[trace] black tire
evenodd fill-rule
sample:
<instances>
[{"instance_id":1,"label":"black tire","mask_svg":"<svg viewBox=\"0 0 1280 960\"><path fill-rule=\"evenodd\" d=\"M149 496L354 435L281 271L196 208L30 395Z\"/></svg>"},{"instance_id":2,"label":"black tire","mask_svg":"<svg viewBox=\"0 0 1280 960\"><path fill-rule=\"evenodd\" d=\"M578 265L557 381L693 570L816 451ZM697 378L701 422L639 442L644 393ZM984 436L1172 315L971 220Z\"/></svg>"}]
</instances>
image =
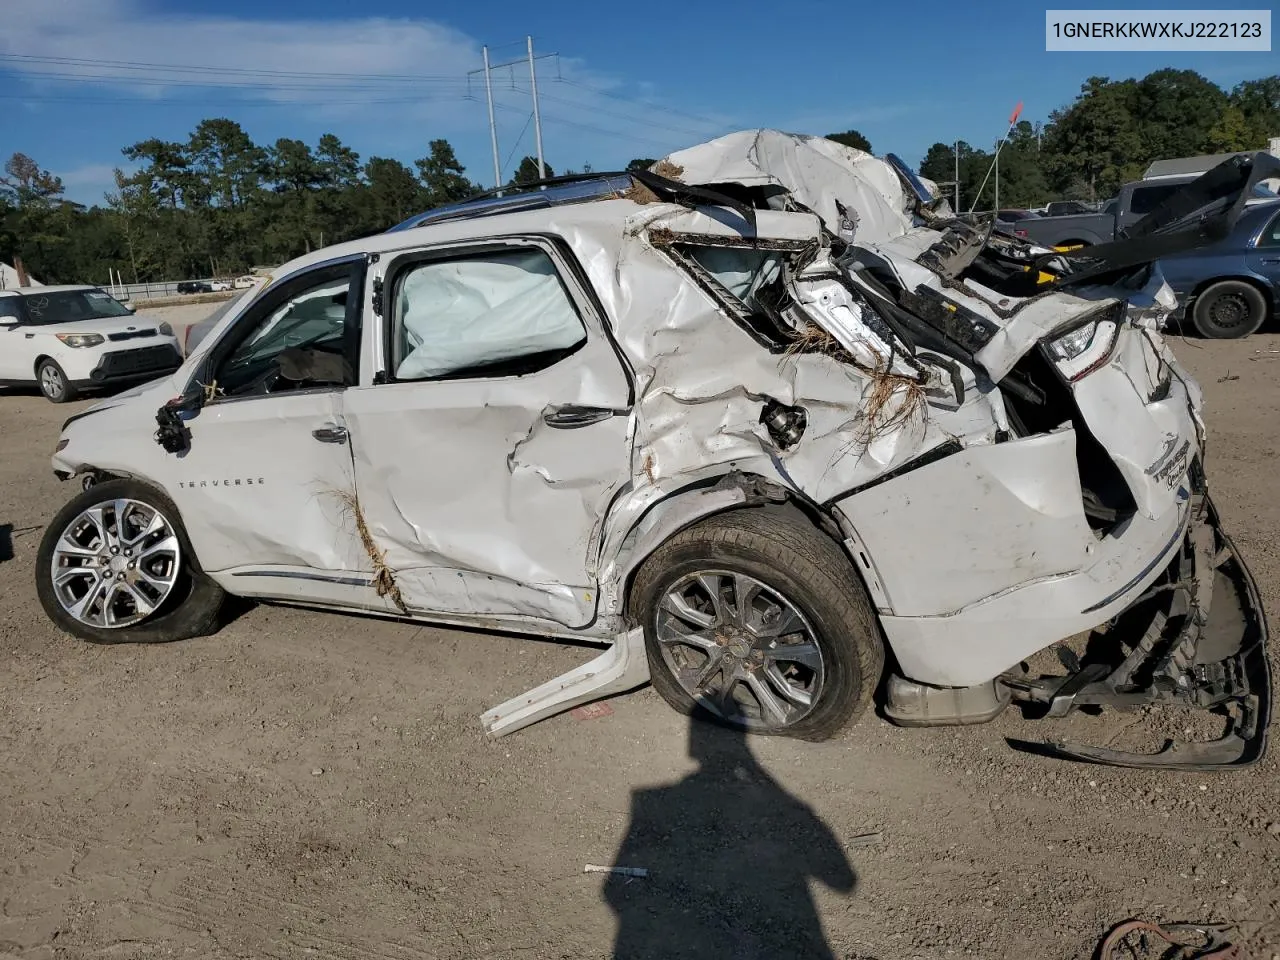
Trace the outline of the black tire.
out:
<instances>
[{"instance_id":1,"label":"black tire","mask_svg":"<svg viewBox=\"0 0 1280 960\"><path fill-rule=\"evenodd\" d=\"M78 395L78 391L67 378L65 373L58 363L51 359L45 359L38 366L36 372L38 386L43 396L54 403L64 403L74 400ZM51 387L47 380L60 385L60 389Z\"/></svg>"},{"instance_id":2,"label":"black tire","mask_svg":"<svg viewBox=\"0 0 1280 960\"><path fill-rule=\"evenodd\" d=\"M94 484L71 499L55 516L45 531L37 555L36 583L38 596L47 616L63 631L85 641L102 644L135 643L162 643L204 636L217 631L225 592L200 569L176 507L168 497L150 485L134 479L113 479ZM99 628L72 617L62 606L54 591L52 568L54 547L63 532L81 512L92 506L122 498L137 500L157 509L170 521L182 550L177 582L168 598L152 615L134 626L116 629Z\"/></svg>"},{"instance_id":3,"label":"black tire","mask_svg":"<svg viewBox=\"0 0 1280 960\"><path fill-rule=\"evenodd\" d=\"M1267 318L1267 302L1262 292L1247 282L1235 280L1227 280L1215 283L1206 288L1197 298L1193 311L1193 322L1198 332L1204 337L1216 339L1232 339L1244 337L1256 331Z\"/></svg>"},{"instance_id":4,"label":"black tire","mask_svg":"<svg viewBox=\"0 0 1280 960\"><path fill-rule=\"evenodd\" d=\"M711 716L686 691L664 660L656 634L657 607L671 587L690 573L710 567L749 575L792 603L811 624L825 663L826 680L811 711L789 726L751 731L814 741L826 740L859 717L870 703L883 671L884 653L879 626L863 584L843 551L793 507L743 508L709 518L680 531L646 559L633 580L628 599L629 616L644 627L652 685L671 706L684 714Z\"/></svg>"}]
</instances>

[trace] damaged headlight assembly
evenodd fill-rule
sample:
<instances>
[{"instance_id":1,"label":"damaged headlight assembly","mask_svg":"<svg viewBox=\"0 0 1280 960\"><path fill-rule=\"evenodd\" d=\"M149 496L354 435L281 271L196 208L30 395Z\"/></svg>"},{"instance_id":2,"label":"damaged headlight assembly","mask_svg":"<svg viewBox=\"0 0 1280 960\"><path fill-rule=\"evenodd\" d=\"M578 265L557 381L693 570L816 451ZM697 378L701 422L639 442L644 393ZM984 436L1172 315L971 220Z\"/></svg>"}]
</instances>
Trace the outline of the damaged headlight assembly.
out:
<instances>
[{"instance_id":1,"label":"damaged headlight assembly","mask_svg":"<svg viewBox=\"0 0 1280 960\"><path fill-rule=\"evenodd\" d=\"M1109 360L1115 347L1121 326L1124 321L1127 304L1122 301L1090 315L1067 331L1042 342L1042 349L1069 382L1075 382L1102 366Z\"/></svg>"}]
</instances>

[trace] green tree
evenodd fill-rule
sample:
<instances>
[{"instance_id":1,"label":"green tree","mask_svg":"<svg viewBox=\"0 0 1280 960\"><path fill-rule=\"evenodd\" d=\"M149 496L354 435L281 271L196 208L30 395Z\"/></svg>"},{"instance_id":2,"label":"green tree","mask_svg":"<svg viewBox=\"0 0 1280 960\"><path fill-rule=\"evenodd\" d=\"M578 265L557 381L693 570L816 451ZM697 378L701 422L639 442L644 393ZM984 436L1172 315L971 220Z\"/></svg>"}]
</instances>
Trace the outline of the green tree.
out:
<instances>
[{"instance_id":1,"label":"green tree","mask_svg":"<svg viewBox=\"0 0 1280 960\"><path fill-rule=\"evenodd\" d=\"M871 143L863 134L853 128L841 133L831 133L826 135L826 139L834 141L850 147L870 153L872 152Z\"/></svg>"},{"instance_id":2,"label":"green tree","mask_svg":"<svg viewBox=\"0 0 1280 960\"><path fill-rule=\"evenodd\" d=\"M1280 136L1280 74L1259 79L1244 81L1233 88L1230 97L1231 104L1240 109L1248 128L1247 141L1258 149L1264 148L1269 138Z\"/></svg>"},{"instance_id":3,"label":"green tree","mask_svg":"<svg viewBox=\"0 0 1280 960\"><path fill-rule=\"evenodd\" d=\"M541 179L539 172L537 159L526 155L520 161L510 183L516 185L534 183ZM545 177L550 178L556 175L551 165L544 160Z\"/></svg>"},{"instance_id":4,"label":"green tree","mask_svg":"<svg viewBox=\"0 0 1280 960\"><path fill-rule=\"evenodd\" d=\"M365 224L370 230L383 230L426 208L423 188L411 170L401 162L390 158L371 157L364 167L364 174L366 182L365 197L367 202Z\"/></svg>"},{"instance_id":5,"label":"green tree","mask_svg":"<svg viewBox=\"0 0 1280 960\"><path fill-rule=\"evenodd\" d=\"M425 189L427 207L440 206L465 199L481 189L464 176L465 169L457 159L453 147L446 139L436 139L429 142L429 155L414 161L419 177Z\"/></svg>"},{"instance_id":6,"label":"green tree","mask_svg":"<svg viewBox=\"0 0 1280 960\"><path fill-rule=\"evenodd\" d=\"M14 153L4 165L4 175L0 177L0 184L11 196L19 209L48 209L63 192L63 186L60 179L38 165L34 160L22 153Z\"/></svg>"},{"instance_id":7,"label":"green tree","mask_svg":"<svg viewBox=\"0 0 1280 960\"><path fill-rule=\"evenodd\" d=\"M1052 114L1052 125L1045 139L1046 165L1056 188L1060 190L1074 184L1082 184L1087 188L1089 200L1107 196L1126 180L1138 175L1147 156L1131 108L1134 90L1133 80L1114 83L1103 77L1092 77L1083 85L1081 94L1071 106Z\"/></svg>"},{"instance_id":8,"label":"green tree","mask_svg":"<svg viewBox=\"0 0 1280 960\"><path fill-rule=\"evenodd\" d=\"M321 173L325 187L333 189L345 189L353 187L359 183L360 173L359 154L343 144L337 136L332 134L325 134L320 137L315 154L317 165Z\"/></svg>"},{"instance_id":9,"label":"green tree","mask_svg":"<svg viewBox=\"0 0 1280 960\"><path fill-rule=\"evenodd\" d=\"M1192 155L1205 148L1207 135L1228 104L1228 97L1220 88L1196 72L1189 70L1162 69L1149 74L1131 87L1130 113L1136 122L1141 141L1140 165L1144 166L1151 160Z\"/></svg>"},{"instance_id":10,"label":"green tree","mask_svg":"<svg viewBox=\"0 0 1280 960\"><path fill-rule=\"evenodd\" d=\"M626 171L641 170L646 170L658 161L654 158L645 158L633 158L626 166Z\"/></svg>"},{"instance_id":11,"label":"green tree","mask_svg":"<svg viewBox=\"0 0 1280 960\"><path fill-rule=\"evenodd\" d=\"M1207 150L1214 152L1234 152L1260 148L1265 145L1260 143L1253 137L1251 128L1243 112L1239 107L1233 105L1227 107L1206 134L1204 145Z\"/></svg>"}]
</instances>

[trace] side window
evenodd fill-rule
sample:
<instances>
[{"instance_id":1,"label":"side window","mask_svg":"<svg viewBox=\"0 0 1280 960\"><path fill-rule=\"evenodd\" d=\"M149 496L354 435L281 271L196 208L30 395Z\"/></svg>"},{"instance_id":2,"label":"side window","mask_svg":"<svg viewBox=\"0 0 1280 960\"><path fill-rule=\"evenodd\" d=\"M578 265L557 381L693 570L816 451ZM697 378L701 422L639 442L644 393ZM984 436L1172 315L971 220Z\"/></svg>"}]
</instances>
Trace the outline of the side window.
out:
<instances>
[{"instance_id":1,"label":"side window","mask_svg":"<svg viewBox=\"0 0 1280 960\"><path fill-rule=\"evenodd\" d=\"M1271 219L1260 235L1257 245L1260 247L1280 247L1280 213L1279 213Z\"/></svg>"},{"instance_id":2,"label":"side window","mask_svg":"<svg viewBox=\"0 0 1280 960\"><path fill-rule=\"evenodd\" d=\"M229 335L228 348L216 348L220 354L213 377L220 396L266 395L303 389L354 385L358 364L353 350L358 348L360 311L352 287L354 271L350 263L337 267L322 269L270 295L238 321Z\"/></svg>"},{"instance_id":3,"label":"side window","mask_svg":"<svg viewBox=\"0 0 1280 960\"><path fill-rule=\"evenodd\" d=\"M396 277L390 342L391 366L395 380L403 381L480 376L511 376L540 370L575 351L586 342L586 329L549 256L541 249L521 248L420 263L408 267Z\"/></svg>"},{"instance_id":4,"label":"side window","mask_svg":"<svg viewBox=\"0 0 1280 960\"><path fill-rule=\"evenodd\" d=\"M794 342L793 326L781 317L781 312L791 300L784 283L784 266L799 248L789 250L780 248L715 246L692 243L677 243L665 248L672 257L696 282L718 302L754 340L772 350L783 350Z\"/></svg>"},{"instance_id":5,"label":"side window","mask_svg":"<svg viewBox=\"0 0 1280 960\"><path fill-rule=\"evenodd\" d=\"M0 297L0 317L15 318L21 320L22 316L20 298L15 296L10 297Z\"/></svg>"},{"instance_id":6,"label":"side window","mask_svg":"<svg viewBox=\"0 0 1280 960\"><path fill-rule=\"evenodd\" d=\"M1176 184L1139 188L1135 188L1132 193L1130 203L1130 213L1144 215L1150 212L1185 184Z\"/></svg>"}]
</instances>

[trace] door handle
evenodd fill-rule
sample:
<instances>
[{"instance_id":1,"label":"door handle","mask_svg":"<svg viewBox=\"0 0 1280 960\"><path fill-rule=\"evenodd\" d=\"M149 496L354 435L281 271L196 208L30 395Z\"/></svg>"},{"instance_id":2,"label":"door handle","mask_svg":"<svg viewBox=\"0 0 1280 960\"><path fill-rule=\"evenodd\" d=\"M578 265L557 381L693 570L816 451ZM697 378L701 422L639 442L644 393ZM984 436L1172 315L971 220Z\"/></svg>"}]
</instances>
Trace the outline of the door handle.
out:
<instances>
[{"instance_id":1,"label":"door handle","mask_svg":"<svg viewBox=\"0 0 1280 960\"><path fill-rule=\"evenodd\" d=\"M593 424L620 415L625 415L628 411L605 407L571 404L565 404L546 408L543 412L543 420L549 426L562 429L573 429Z\"/></svg>"},{"instance_id":2,"label":"door handle","mask_svg":"<svg viewBox=\"0 0 1280 960\"><path fill-rule=\"evenodd\" d=\"M345 427L334 424L327 424L323 426L312 431L312 436L317 440L324 443L334 443L343 444L347 442L348 436L348 432Z\"/></svg>"},{"instance_id":3,"label":"door handle","mask_svg":"<svg viewBox=\"0 0 1280 960\"><path fill-rule=\"evenodd\" d=\"M1261 263L1280 263L1280 257L1265 257L1261 258Z\"/></svg>"}]
</instances>

